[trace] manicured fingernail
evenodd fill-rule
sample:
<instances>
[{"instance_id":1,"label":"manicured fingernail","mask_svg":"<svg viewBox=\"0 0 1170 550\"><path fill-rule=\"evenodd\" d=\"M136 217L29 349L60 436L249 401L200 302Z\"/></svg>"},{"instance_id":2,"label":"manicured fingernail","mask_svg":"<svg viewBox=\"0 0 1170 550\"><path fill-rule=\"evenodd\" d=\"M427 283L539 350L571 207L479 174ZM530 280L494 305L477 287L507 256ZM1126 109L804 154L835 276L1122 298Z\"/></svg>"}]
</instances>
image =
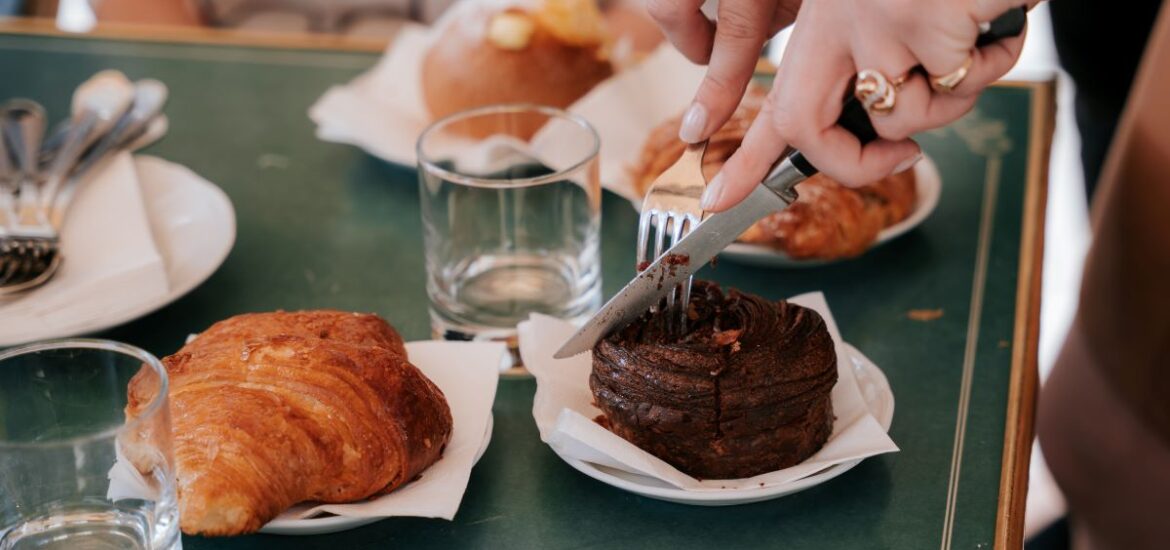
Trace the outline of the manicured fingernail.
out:
<instances>
[{"instance_id":1,"label":"manicured fingernail","mask_svg":"<svg viewBox=\"0 0 1170 550\"><path fill-rule=\"evenodd\" d=\"M703 133L707 124L708 114L706 108L701 104L696 102L691 104L683 116L679 132L679 138L683 141L689 143L695 143L702 140Z\"/></svg>"},{"instance_id":2,"label":"manicured fingernail","mask_svg":"<svg viewBox=\"0 0 1170 550\"><path fill-rule=\"evenodd\" d=\"M700 206L705 210L710 210L718 201L722 194L722 178L721 174L717 174L707 185L700 199Z\"/></svg>"},{"instance_id":3,"label":"manicured fingernail","mask_svg":"<svg viewBox=\"0 0 1170 550\"><path fill-rule=\"evenodd\" d=\"M893 170L892 174L897 174L906 171L912 167L924 157L921 151L898 164Z\"/></svg>"}]
</instances>

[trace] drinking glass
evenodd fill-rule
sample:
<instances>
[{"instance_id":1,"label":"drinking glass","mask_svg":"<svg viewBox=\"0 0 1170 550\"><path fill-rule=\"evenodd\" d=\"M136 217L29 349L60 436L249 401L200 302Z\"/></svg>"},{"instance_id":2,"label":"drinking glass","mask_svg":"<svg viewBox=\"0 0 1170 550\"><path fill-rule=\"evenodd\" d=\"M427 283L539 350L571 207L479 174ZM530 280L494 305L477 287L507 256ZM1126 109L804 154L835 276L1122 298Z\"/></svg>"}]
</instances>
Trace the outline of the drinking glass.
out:
<instances>
[{"instance_id":1,"label":"drinking glass","mask_svg":"<svg viewBox=\"0 0 1170 550\"><path fill-rule=\"evenodd\" d=\"M0 550L31 548L92 549L181 549L176 500L166 373L159 360L141 349L111 341L76 339L41 343L0 352ZM126 411L132 406L137 415L130 419Z\"/></svg>"},{"instance_id":2,"label":"drinking glass","mask_svg":"<svg viewBox=\"0 0 1170 550\"><path fill-rule=\"evenodd\" d=\"M599 136L584 119L559 109L533 105L497 105L458 113L439 120L422 133L417 146L428 293L434 337L452 340L495 339L514 341L515 325L533 313L541 313L579 323L597 311L601 302L599 243L601 189L598 168Z\"/></svg>"}]
</instances>

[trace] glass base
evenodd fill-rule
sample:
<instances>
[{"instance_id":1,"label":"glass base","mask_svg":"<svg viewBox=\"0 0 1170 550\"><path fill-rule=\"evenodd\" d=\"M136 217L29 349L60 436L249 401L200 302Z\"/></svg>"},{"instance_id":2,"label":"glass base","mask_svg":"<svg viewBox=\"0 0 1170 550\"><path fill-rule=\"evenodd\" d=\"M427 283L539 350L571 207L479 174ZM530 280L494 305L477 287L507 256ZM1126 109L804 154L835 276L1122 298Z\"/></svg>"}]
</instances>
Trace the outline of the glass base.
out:
<instances>
[{"instance_id":1,"label":"glass base","mask_svg":"<svg viewBox=\"0 0 1170 550\"><path fill-rule=\"evenodd\" d=\"M476 326L455 322L449 318L445 318L441 313L432 307L430 311L432 338L436 340L453 341L478 341L501 342L507 346L510 364L501 366L502 376L531 376L524 368L519 351L519 340L518 333L515 327L507 328ZM599 305L589 311L566 321L580 327L599 309Z\"/></svg>"},{"instance_id":2,"label":"glass base","mask_svg":"<svg viewBox=\"0 0 1170 550\"><path fill-rule=\"evenodd\" d=\"M25 520L0 534L0 550L182 550L182 544L177 522L154 526L166 532L152 532L149 513L112 505L85 505L67 509Z\"/></svg>"}]
</instances>

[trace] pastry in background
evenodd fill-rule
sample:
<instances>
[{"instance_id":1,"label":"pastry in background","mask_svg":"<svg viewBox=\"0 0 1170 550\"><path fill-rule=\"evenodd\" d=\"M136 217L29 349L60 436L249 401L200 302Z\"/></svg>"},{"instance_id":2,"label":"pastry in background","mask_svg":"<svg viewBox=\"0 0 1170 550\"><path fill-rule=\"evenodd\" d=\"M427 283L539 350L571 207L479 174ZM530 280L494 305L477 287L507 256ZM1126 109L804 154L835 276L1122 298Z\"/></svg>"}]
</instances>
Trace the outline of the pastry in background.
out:
<instances>
[{"instance_id":1,"label":"pastry in background","mask_svg":"<svg viewBox=\"0 0 1170 550\"><path fill-rule=\"evenodd\" d=\"M665 41L665 37L660 28L648 14L644 2L636 0L613 0L608 2L603 2L603 13L609 33L614 39L615 60L620 61L629 56L631 61L636 61L652 51ZM616 50L629 49L624 55Z\"/></svg>"},{"instance_id":2,"label":"pastry in background","mask_svg":"<svg viewBox=\"0 0 1170 550\"><path fill-rule=\"evenodd\" d=\"M378 316L325 310L290 313L282 312L241 315L217 323L163 361L169 376L169 393L181 528L184 533L217 536L251 533L298 502L345 503L387 493L416 478L440 457L452 433L452 416L442 392L408 361L400 335ZM148 379L136 377L130 383L127 417L133 419L159 390ZM132 444L128 456L137 464Z\"/></svg>"},{"instance_id":3,"label":"pastry in background","mask_svg":"<svg viewBox=\"0 0 1170 550\"><path fill-rule=\"evenodd\" d=\"M600 341L594 348L590 387L609 430L691 476L701 479L734 479L750 477L796 465L816 453L830 437L834 418L830 393L837 380L837 361L833 342L822 317L813 310L783 301L774 302L732 289L725 294L714 283L695 281L691 297L687 332L680 337L664 330L662 314L649 313Z\"/></svg>"},{"instance_id":4,"label":"pastry in background","mask_svg":"<svg viewBox=\"0 0 1170 550\"><path fill-rule=\"evenodd\" d=\"M916 180L912 169L860 188L847 187L819 174L797 185L799 200L784 210L763 218L739 237L740 242L769 246L797 259L836 259L860 255L870 247L882 230L903 220L912 213L917 202ZM703 163L704 174L709 181L738 148L751 123L759 112L766 95L762 87L751 85L741 104L727 123L711 137ZM645 141L640 159L631 176L639 193L644 194L651 183L680 157L686 145L677 138L680 118L676 117L656 127Z\"/></svg>"},{"instance_id":5,"label":"pastry in background","mask_svg":"<svg viewBox=\"0 0 1170 550\"><path fill-rule=\"evenodd\" d=\"M604 29L604 22L594 0L536 0L508 6L484 4L455 9L422 61L422 82L424 99L432 116L436 118L471 108L500 103L530 103L566 108L615 72L610 57L610 40ZM500 131L521 137L531 136L546 121L535 119L524 128L506 129L467 127L464 132L474 136L485 136Z\"/></svg>"}]
</instances>

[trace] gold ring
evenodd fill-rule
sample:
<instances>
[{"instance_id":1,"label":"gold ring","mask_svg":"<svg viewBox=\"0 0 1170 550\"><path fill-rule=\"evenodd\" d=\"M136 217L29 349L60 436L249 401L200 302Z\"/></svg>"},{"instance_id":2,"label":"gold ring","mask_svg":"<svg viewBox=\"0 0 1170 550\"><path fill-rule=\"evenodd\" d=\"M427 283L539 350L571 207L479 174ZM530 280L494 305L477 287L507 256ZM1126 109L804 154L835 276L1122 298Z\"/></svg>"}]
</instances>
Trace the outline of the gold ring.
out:
<instances>
[{"instance_id":1,"label":"gold ring","mask_svg":"<svg viewBox=\"0 0 1170 550\"><path fill-rule=\"evenodd\" d=\"M930 81L932 89L938 92L946 94L951 92L960 85L967 76L973 63L973 56L968 55L962 66L958 69L945 75L939 76L931 76Z\"/></svg>"},{"instance_id":2,"label":"gold ring","mask_svg":"<svg viewBox=\"0 0 1170 550\"><path fill-rule=\"evenodd\" d=\"M891 80L879 71L869 69L865 69L858 72L854 87L854 95L859 100L866 111L876 115L889 115L893 110L896 103L897 90L907 79L907 75Z\"/></svg>"}]
</instances>

